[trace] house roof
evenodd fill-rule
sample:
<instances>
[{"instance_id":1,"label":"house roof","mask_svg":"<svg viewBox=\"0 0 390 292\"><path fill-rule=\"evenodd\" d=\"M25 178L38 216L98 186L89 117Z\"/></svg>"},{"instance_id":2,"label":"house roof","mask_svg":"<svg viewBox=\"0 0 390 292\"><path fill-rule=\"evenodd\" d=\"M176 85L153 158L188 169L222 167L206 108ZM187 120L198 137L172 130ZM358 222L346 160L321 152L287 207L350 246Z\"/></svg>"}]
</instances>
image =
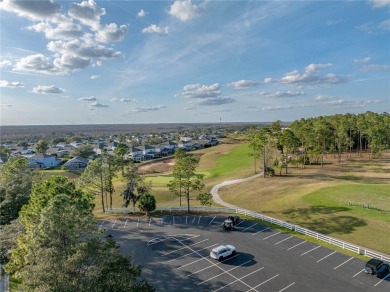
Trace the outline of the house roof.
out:
<instances>
[{"instance_id":1,"label":"house roof","mask_svg":"<svg viewBox=\"0 0 390 292\"><path fill-rule=\"evenodd\" d=\"M43 153L38 153L34 155L29 157L30 158L37 159L41 159L53 157L53 156Z\"/></svg>"},{"instance_id":2,"label":"house roof","mask_svg":"<svg viewBox=\"0 0 390 292\"><path fill-rule=\"evenodd\" d=\"M66 164L72 162L78 161L83 163L88 164L89 161L87 161L89 160L80 156L77 156L67 161Z\"/></svg>"}]
</instances>

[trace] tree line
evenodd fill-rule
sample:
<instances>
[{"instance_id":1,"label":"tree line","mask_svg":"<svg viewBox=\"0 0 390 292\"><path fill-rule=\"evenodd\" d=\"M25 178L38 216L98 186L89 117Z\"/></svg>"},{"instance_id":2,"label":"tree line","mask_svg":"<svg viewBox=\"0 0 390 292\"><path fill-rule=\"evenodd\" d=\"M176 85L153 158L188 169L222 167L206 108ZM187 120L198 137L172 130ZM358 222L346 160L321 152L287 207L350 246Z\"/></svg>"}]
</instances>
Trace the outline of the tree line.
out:
<instances>
[{"instance_id":1,"label":"tree line","mask_svg":"<svg viewBox=\"0 0 390 292\"><path fill-rule=\"evenodd\" d=\"M289 164L295 164L300 165L302 169L308 164L314 163L323 165L325 155L332 154L336 156L338 163L341 163L342 154L346 154L346 158L351 158L353 152L360 156L364 153L368 153L370 159L380 156L383 150L390 148L390 117L388 113L381 114L370 112L360 114L341 114L296 120L287 127L282 127L281 121L277 121L266 127L258 128L253 127L247 130L247 136L254 160L255 172L260 168L264 170L264 174L272 175L277 172L281 173L284 167L287 174ZM261 166L256 166L257 160L261 161Z\"/></svg>"}]
</instances>

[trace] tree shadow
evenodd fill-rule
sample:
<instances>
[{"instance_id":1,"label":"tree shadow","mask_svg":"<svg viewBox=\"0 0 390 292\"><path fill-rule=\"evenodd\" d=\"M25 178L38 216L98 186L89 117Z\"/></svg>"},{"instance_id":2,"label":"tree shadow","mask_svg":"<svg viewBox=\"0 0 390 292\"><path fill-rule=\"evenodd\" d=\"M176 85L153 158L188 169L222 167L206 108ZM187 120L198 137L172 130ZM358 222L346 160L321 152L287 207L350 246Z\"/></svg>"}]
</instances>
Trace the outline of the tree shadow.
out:
<instances>
[{"instance_id":1,"label":"tree shadow","mask_svg":"<svg viewBox=\"0 0 390 292\"><path fill-rule=\"evenodd\" d=\"M351 210L351 208L335 206L330 207L322 206L312 206L307 208L291 209L284 211L283 214L287 216L293 222L300 226L326 235L329 234L349 234L354 232L358 228L367 225L366 221L356 217L338 214L340 212L345 212Z\"/></svg>"}]
</instances>

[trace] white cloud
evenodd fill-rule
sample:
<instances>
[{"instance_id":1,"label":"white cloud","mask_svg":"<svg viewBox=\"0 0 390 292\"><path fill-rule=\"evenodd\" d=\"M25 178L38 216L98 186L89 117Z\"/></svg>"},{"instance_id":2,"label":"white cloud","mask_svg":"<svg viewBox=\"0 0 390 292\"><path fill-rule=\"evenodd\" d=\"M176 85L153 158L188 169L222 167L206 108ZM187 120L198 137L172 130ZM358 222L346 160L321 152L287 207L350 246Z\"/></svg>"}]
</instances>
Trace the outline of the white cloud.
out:
<instances>
[{"instance_id":1,"label":"white cloud","mask_svg":"<svg viewBox=\"0 0 390 292\"><path fill-rule=\"evenodd\" d=\"M77 100L81 101L96 101L96 98L93 96L89 96L91 97L82 97Z\"/></svg>"},{"instance_id":2,"label":"white cloud","mask_svg":"<svg viewBox=\"0 0 390 292\"><path fill-rule=\"evenodd\" d=\"M100 65L102 60L121 57L121 53L110 48L107 48L101 45L84 43L76 39L69 41L52 41L47 45L48 49L56 54L54 60L41 54L30 55L19 60L15 65L13 70L17 71L61 75L77 70L85 68L92 64L93 65Z\"/></svg>"},{"instance_id":3,"label":"white cloud","mask_svg":"<svg viewBox=\"0 0 390 292\"><path fill-rule=\"evenodd\" d=\"M0 108L5 108L3 109L10 108L13 106L10 104L0 104Z\"/></svg>"},{"instance_id":4,"label":"white cloud","mask_svg":"<svg viewBox=\"0 0 390 292\"><path fill-rule=\"evenodd\" d=\"M371 3L374 8L378 8L383 7L390 6L390 0L370 0Z\"/></svg>"},{"instance_id":5,"label":"white cloud","mask_svg":"<svg viewBox=\"0 0 390 292\"><path fill-rule=\"evenodd\" d=\"M339 24L339 23L343 21L339 19L337 20L330 20L326 21L326 25L331 26Z\"/></svg>"},{"instance_id":6,"label":"white cloud","mask_svg":"<svg viewBox=\"0 0 390 292\"><path fill-rule=\"evenodd\" d=\"M47 39L62 39L67 40L82 37L84 34L82 30L80 25L75 24L69 19L65 21L58 23L57 27L53 27L49 22L43 22L37 23L27 27L27 29L33 31L43 33Z\"/></svg>"},{"instance_id":7,"label":"white cloud","mask_svg":"<svg viewBox=\"0 0 390 292\"><path fill-rule=\"evenodd\" d=\"M134 102L135 100L136 99L125 98L121 98L120 101L123 102L127 102L125 103L130 102Z\"/></svg>"},{"instance_id":8,"label":"white cloud","mask_svg":"<svg viewBox=\"0 0 390 292\"><path fill-rule=\"evenodd\" d=\"M58 13L60 9L60 4L51 0L27 1L3 0L0 4L0 10L11 12L23 17L26 17L33 20L44 20L53 19Z\"/></svg>"},{"instance_id":9,"label":"white cloud","mask_svg":"<svg viewBox=\"0 0 390 292\"><path fill-rule=\"evenodd\" d=\"M181 0L177 0L171 5L170 10L168 13L173 16L184 22L192 19L198 16L203 12L202 8L194 4L192 4L191 0L185 0L183 1Z\"/></svg>"},{"instance_id":10,"label":"white cloud","mask_svg":"<svg viewBox=\"0 0 390 292\"><path fill-rule=\"evenodd\" d=\"M53 60L41 54L36 54L34 55L30 55L26 57L20 59L15 65L13 69L14 71L27 72L31 72L44 74L48 74L63 75L75 70L84 68L91 64L91 60L79 57L72 55L61 55Z\"/></svg>"},{"instance_id":11,"label":"white cloud","mask_svg":"<svg viewBox=\"0 0 390 292\"><path fill-rule=\"evenodd\" d=\"M267 98L278 98L291 97L302 96L306 95L306 93L302 91L276 91L278 92L270 93L264 92L260 92L260 95Z\"/></svg>"},{"instance_id":12,"label":"white cloud","mask_svg":"<svg viewBox=\"0 0 390 292\"><path fill-rule=\"evenodd\" d=\"M216 97L218 98L209 98L201 100L196 103L196 105L201 106L214 106L218 105L234 103L236 99L230 98Z\"/></svg>"},{"instance_id":13,"label":"white cloud","mask_svg":"<svg viewBox=\"0 0 390 292\"><path fill-rule=\"evenodd\" d=\"M354 63L365 63L370 61L371 59L370 57L367 57L363 58L358 59L360 58L358 58L353 60Z\"/></svg>"},{"instance_id":14,"label":"white cloud","mask_svg":"<svg viewBox=\"0 0 390 292\"><path fill-rule=\"evenodd\" d=\"M14 71L29 72L34 72L48 74L57 74L61 73L53 64L50 58L47 57L41 54L37 54L33 55L30 55L26 57L20 59L15 65L13 69Z\"/></svg>"},{"instance_id":15,"label":"white cloud","mask_svg":"<svg viewBox=\"0 0 390 292\"><path fill-rule=\"evenodd\" d=\"M39 85L38 87L34 87L32 90L33 93L51 94L60 94L66 92L66 90L62 88L57 87L53 85L49 86Z\"/></svg>"},{"instance_id":16,"label":"white cloud","mask_svg":"<svg viewBox=\"0 0 390 292\"><path fill-rule=\"evenodd\" d=\"M101 77L101 75L93 75L89 78L92 80L93 80L97 79Z\"/></svg>"},{"instance_id":17,"label":"white cloud","mask_svg":"<svg viewBox=\"0 0 390 292\"><path fill-rule=\"evenodd\" d=\"M214 112L221 113L226 112L230 112L233 110L229 109L218 109L211 111Z\"/></svg>"},{"instance_id":18,"label":"white cloud","mask_svg":"<svg viewBox=\"0 0 390 292\"><path fill-rule=\"evenodd\" d=\"M305 68L305 72L308 73L315 73L320 71L326 68L332 67L334 65L330 63L326 63L328 64L311 64L306 67Z\"/></svg>"},{"instance_id":19,"label":"white cloud","mask_svg":"<svg viewBox=\"0 0 390 292\"><path fill-rule=\"evenodd\" d=\"M0 80L0 87L5 88L15 88L24 87L24 84L20 82L9 82L5 80Z\"/></svg>"},{"instance_id":20,"label":"white cloud","mask_svg":"<svg viewBox=\"0 0 390 292\"><path fill-rule=\"evenodd\" d=\"M154 24L153 24L148 27L145 28L141 31L144 33L148 33L162 35L167 35L168 33L168 26L164 27L160 27Z\"/></svg>"},{"instance_id":21,"label":"white cloud","mask_svg":"<svg viewBox=\"0 0 390 292\"><path fill-rule=\"evenodd\" d=\"M275 106L270 106L259 108L261 109L252 107L248 110L251 112L257 112L261 111L266 112L280 111L287 110L291 110L295 108L295 107L290 105L286 105L280 106L282 105L279 105Z\"/></svg>"},{"instance_id":22,"label":"white cloud","mask_svg":"<svg viewBox=\"0 0 390 292\"><path fill-rule=\"evenodd\" d=\"M141 17L140 18L144 17L149 13L147 12L142 9L137 13L137 17Z\"/></svg>"},{"instance_id":23,"label":"white cloud","mask_svg":"<svg viewBox=\"0 0 390 292\"><path fill-rule=\"evenodd\" d=\"M70 41L52 41L48 43L47 48L54 53L58 53L62 55L74 56L87 59L95 59L102 60L112 58L116 58L121 57L121 53L110 48L106 48L105 46L101 45L81 42L80 40L75 39Z\"/></svg>"},{"instance_id":24,"label":"white cloud","mask_svg":"<svg viewBox=\"0 0 390 292\"><path fill-rule=\"evenodd\" d=\"M2 60L4 61L0 61L0 68L2 68L12 66L12 62L8 60Z\"/></svg>"},{"instance_id":25,"label":"white cloud","mask_svg":"<svg viewBox=\"0 0 390 292\"><path fill-rule=\"evenodd\" d=\"M96 101L96 102L91 103L87 106L92 107L102 108L104 107L108 107L110 106L106 105L100 103Z\"/></svg>"},{"instance_id":26,"label":"white cloud","mask_svg":"<svg viewBox=\"0 0 390 292\"><path fill-rule=\"evenodd\" d=\"M118 27L118 25L114 23L110 23L112 24L107 25L104 27L100 28L98 32L96 34L96 40L103 43L108 43L113 42L122 41L127 33L128 29L127 25L122 25Z\"/></svg>"},{"instance_id":27,"label":"white cloud","mask_svg":"<svg viewBox=\"0 0 390 292\"><path fill-rule=\"evenodd\" d=\"M253 87L255 87L261 84L260 82L249 80L241 80L233 82L227 84L227 85L239 90L240 89L245 89Z\"/></svg>"},{"instance_id":28,"label":"white cloud","mask_svg":"<svg viewBox=\"0 0 390 292\"><path fill-rule=\"evenodd\" d=\"M101 8L92 0L87 0L89 1L84 1L79 4L77 3L72 3L68 13L71 17L78 20L83 24L89 26L93 31L98 31L100 27L100 17L106 14L105 8Z\"/></svg>"},{"instance_id":29,"label":"white cloud","mask_svg":"<svg viewBox=\"0 0 390 292\"><path fill-rule=\"evenodd\" d=\"M369 65L362 66L361 69L361 70L366 72L371 71L380 71L389 70L390 66L388 65L369 64Z\"/></svg>"},{"instance_id":30,"label":"white cloud","mask_svg":"<svg viewBox=\"0 0 390 292\"><path fill-rule=\"evenodd\" d=\"M137 101L135 99L125 98L113 98L111 99L110 100L110 101L115 102L123 102L127 103L129 102L133 102Z\"/></svg>"},{"instance_id":31,"label":"white cloud","mask_svg":"<svg viewBox=\"0 0 390 292\"><path fill-rule=\"evenodd\" d=\"M198 107L193 105L186 107L183 109L186 110L190 111L198 109Z\"/></svg>"},{"instance_id":32,"label":"white cloud","mask_svg":"<svg viewBox=\"0 0 390 292\"><path fill-rule=\"evenodd\" d=\"M367 22L369 23L365 23L361 25L354 27L357 29L364 32L371 34L376 30L376 25L372 22Z\"/></svg>"},{"instance_id":33,"label":"white cloud","mask_svg":"<svg viewBox=\"0 0 390 292\"><path fill-rule=\"evenodd\" d=\"M207 85L195 84L191 84L184 86L183 92L175 95L176 97L195 98L213 98L218 97L221 95L220 88L220 84L216 83L213 84L208 86Z\"/></svg>"},{"instance_id":34,"label":"white cloud","mask_svg":"<svg viewBox=\"0 0 390 292\"><path fill-rule=\"evenodd\" d=\"M323 95L319 95L313 98L313 100L317 102L328 101L334 99L334 97L330 96Z\"/></svg>"},{"instance_id":35,"label":"white cloud","mask_svg":"<svg viewBox=\"0 0 390 292\"><path fill-rule=\"evenodd\" d=\"M164 105L156 105L158 106L142 107L136 107L132 108L129 110L128 111L129 114L135 114L148 112L153 111L157 111L161 109L168 108Z\"/></svg>"},{"instance_id":36,"label":"white cloud","mask_svg":"<svg viewBox=\"0 0 390 292\"><path fill-rule=\"evenodd\" d=\"M344 83L351 79L351 76L342 75L338 75L331 73L321 76L318 73L324 69L333 66L329 63L327 64L311 64L305 67L305 73L300 73L296 70L286 73L283 77L279 79L267 78L263 81L266 83L276 83L293 84L304 85L327 84L333 84Z\"/></svg>"},{"instance_id":37,"label":"white cloud","mask_svg":"<svg viewBox=\"0 0 390 292\"><path fill-rule=\"evenodd\" d=\"M379 24L379 28L385 30L390 30L390 19L383 21Z\"/></svg>"}]
</instances>

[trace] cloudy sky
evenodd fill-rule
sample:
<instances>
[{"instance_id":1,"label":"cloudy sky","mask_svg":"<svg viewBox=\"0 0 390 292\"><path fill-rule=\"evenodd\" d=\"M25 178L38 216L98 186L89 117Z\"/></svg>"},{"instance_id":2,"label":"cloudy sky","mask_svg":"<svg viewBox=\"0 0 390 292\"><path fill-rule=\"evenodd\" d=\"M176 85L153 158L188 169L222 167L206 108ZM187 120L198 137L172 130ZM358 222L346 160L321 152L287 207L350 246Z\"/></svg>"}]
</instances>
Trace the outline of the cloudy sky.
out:
<instances>
[{"instance_id":1,"label":"cloudy sky","mask_svg":"<svg viewBox=\"0 0 390 292\"><path fill-rule=\"evenodd\" d=\"M1 22L0 84L1 96L1 125L8 125L196 122L256 122L281 120L286 121L315 116L372 111L381 113L390 111L390 0L346 1L196 1L192 0L172 1L66 1L44 0L37 1L1 0L0 4Z\"/></svg>"}]
</instances>

